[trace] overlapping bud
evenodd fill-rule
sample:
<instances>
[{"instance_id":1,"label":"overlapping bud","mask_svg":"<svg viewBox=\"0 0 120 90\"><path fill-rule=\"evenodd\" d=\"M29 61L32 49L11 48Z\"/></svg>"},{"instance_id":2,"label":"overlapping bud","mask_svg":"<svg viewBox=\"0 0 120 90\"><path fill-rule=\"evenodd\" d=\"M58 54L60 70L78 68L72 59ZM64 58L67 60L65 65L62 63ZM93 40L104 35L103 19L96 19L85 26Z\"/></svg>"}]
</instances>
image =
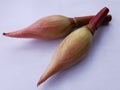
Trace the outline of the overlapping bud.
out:
<instances>
[{"instance_id":1,"label":"overlapping bud","mask_svg":"<svg viewBox=\"0 0 120 90\"><path fill-rule=\"evenodd\" d=\"M7 33L3 33L3 35L11 37L22 38L34 38L49 39L55 39L59 38L64 37L74 30L75 27L78 27L88 24L89 20L94 16L87 16L81 17L71 18L60 15L54 15L46 17L45 17L37 21L31 25L23 29L12 32ZM111 15L108 15L104 21L103 20L103 24L106 23L108 23L111 19Z\"/></svg>"}]
</instances>

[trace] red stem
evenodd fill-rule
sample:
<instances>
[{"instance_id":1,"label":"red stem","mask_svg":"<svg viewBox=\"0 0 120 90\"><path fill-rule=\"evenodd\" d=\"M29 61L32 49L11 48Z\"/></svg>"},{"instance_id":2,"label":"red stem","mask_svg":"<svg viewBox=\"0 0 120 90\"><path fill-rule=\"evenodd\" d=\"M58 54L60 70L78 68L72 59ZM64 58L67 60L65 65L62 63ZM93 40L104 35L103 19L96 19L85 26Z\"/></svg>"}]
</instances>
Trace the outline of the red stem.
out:
<instances>
[{"instance_id":1,"label":"red stem","mask_svg":"<svg viewBox=\"0 0 120 90\"><path fill-rule=\"evenodd\" d=\"M100 26L107 15L109 11L110 10L106 7L105 7L99 11L96 15L96 16L92 18L87 26L90 30L93 34L94 33L96 29Z\"/></svg>"},{"instance_id":2,"label":"red stem","mask_svg":"<svg viewBox=\"0 0 120 90\"><path fill-rule=\"evenodd\" d=\"M76 27L80 27L88 24L89 22L95 15L91 15L89 16L77 17L73 18L69 18L73 28ZM102 25L109 23L111 21L112 17L111 15L107 15L102 23Z\"/></svg>"}]
</instances>

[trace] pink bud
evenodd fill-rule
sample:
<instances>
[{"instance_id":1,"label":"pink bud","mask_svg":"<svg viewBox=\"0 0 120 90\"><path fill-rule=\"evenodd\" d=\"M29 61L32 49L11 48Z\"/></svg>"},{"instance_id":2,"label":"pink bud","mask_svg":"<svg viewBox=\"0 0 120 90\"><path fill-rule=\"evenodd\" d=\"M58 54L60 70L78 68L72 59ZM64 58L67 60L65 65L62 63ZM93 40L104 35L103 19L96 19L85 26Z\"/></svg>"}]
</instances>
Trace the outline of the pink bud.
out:
<instances>
[{"instance_id":1,"label":"pink bud","mask_svg":"<svg viewBox=\"0 0 120 90\"><path fill-rule=\"evenodd\" d=\"M34 38L49 39L55 39L59 38L64 37L69 34L69 33L73 31L73 28L82 26L88 24L89 20L94 16L88 16L80 17L70 18L60 15L54 15L46 17L45 17L37 21L31 25L23 29L16 31L7 33L3 33L3 35L11 37L22 38ZM111 19L111 15L108 15L104 21L103 23L108 23Z\"/></svg>"}]
</instances>

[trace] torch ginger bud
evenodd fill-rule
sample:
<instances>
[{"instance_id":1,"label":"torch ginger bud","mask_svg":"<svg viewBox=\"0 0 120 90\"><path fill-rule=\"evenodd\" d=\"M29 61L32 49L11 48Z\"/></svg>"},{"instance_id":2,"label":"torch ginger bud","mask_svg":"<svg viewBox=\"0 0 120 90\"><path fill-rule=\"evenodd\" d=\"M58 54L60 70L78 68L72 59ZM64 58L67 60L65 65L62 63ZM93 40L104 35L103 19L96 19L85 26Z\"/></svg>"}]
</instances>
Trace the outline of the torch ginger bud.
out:
<instances>
[{"instance_id":1,"label":"torch ginger bud","mask_svg":"<svg viewBox=\"0 0 120 90\"><path fill-rule=\"evenodd\" d=\"M70 18L60 15L53 15L51 16L45 17L37 21L31 25L23 29L16 31L7 33L3 33L3 35L11 37L22 38L34 38L49 39L55 39L66 36L67 35L74 30L73 29L73 28L82 26L88 24L89 20L94 16L88 16L80 17ZM103 20L103 24L105 23L109 23L107 22L111 21L111 15L108 15L104 21Z\"/></svg>"},{"instance_id":2,"label":"torch ginger bud","mask_svg":"<svg viewBox=\"0 0 120 90\"><path fill-rule=\"evenodd\" d=\"M63 70L70 67L80 61L78 60L84 56L84 55L88 50L91 44L92 40L92 35L90 31L85 27L83 27L74 31L65 38L58 47L49 65L48 66L48 67L42 75L39 82L38 81L38 85L45 81L46 80L51 76L58 72L59 71Z\"/></svg>"}]
</instances>

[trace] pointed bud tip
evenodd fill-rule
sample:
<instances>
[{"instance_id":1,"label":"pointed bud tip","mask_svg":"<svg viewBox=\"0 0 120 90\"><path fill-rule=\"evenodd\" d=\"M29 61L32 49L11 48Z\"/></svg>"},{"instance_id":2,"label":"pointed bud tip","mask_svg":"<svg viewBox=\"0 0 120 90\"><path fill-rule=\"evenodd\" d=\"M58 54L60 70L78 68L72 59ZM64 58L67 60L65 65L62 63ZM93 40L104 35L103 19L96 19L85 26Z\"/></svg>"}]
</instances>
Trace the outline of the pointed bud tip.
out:
<instances>
[{"instance_id":1,"label":"pointed bud tip","mask_svg":"<svg viewBox=\"0 0 120 90\"><path fill-rule=\"evenodd\" d=\"M6 35L5 31L3 34L4 35Z\"/></svg>"},{"instance_id":2,"label":"pointed bud tip","mask_svg":"<svg viewBox=\"0 0 120 90\"><path fill-rule=\"evenodd\" d=\"M37 88L40 84L44 83L40 80L37 84Z\"/></svg>"},{"instance_id":3,"label":"pointed bud tip","mask_svg":"<svg viewBox=\"0 0 120 90\"><path fill-rule=\"evenodd\" d=\"M7 36L9 36L9 33L7 33L3 32L2 35Z\"/></svg>"},{"instance_id":4,"label":"pointed bud tip","mask_svg":"<svg viewBox=\"0 0 120 90\"><path fill-rule=\"evenodd\" d=\"M37 86L37 87L42 83L40 83L38 81Z\"/></svg>"},{"instance_id":5,"label":"pointed bud tip","mask_svg":"<svg viewBox=\"0 0 120 90\"><path fill-rule=\"evenodd\" d=\"M37 84L37 87L42 84L45 80L43 77L41 77Z\"/></svg>"}]
</instances>

